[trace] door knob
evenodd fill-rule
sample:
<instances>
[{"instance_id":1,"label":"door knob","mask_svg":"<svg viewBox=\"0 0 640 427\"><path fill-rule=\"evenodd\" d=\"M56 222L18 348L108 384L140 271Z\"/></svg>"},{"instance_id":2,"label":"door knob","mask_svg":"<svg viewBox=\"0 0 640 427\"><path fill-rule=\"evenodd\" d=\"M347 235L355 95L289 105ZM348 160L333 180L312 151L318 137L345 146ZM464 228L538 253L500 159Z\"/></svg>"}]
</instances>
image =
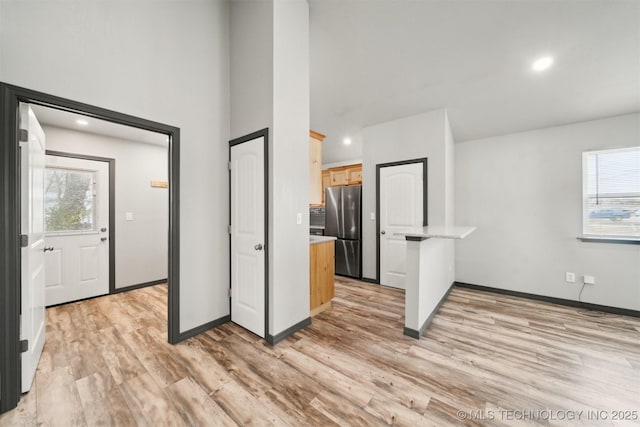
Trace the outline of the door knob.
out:
<instances>
[{"instance_id":1,"label":"door knob","mask_svg":"<svg viewBox=\"0 0 640 427\"><path fill-rule=\"evenodd\" d=\"M263 245L261 244L256 244L254 247L255 250L258 251L262 250L263 249Z\"/></svg>"},{"instance_id":2,"label":"door knob","mask_svg":"<svg viewBox=\"0 0 640 427\"><path fill-rule=\"evenodd\" d=\"M52 251L54 250L54 247L44 247L43 252Z\"/></svg>"},{"instance_id":3,"label":"door knob","mask_svg":"<svg viewBox=\"0 0 640 427\"><path fill-rule=\"evenodd\" d=\"M99 230L102 232L106 232L107 230L107 228L105 227L103 227Z\"/></svg>"},{"instance_id":4,"label":"door knob","mask_svg":"<svg viewBox=\"0 0 640 427\"><path fill-rule=\"evenodd\" d=\"M108 238L106 237L101 237L100 241L101 240L103 242L108 240Z\"/></svg>"},{"instance_id":5,"label":"door knob","mask_svg":"<svg viewBox=\"0 0 640 427\"><path fill-rule=\"evenodd\" d=\"M383 229L381 232L382 235L386 234L386 233Z\"/></svg>"}]
</instances>

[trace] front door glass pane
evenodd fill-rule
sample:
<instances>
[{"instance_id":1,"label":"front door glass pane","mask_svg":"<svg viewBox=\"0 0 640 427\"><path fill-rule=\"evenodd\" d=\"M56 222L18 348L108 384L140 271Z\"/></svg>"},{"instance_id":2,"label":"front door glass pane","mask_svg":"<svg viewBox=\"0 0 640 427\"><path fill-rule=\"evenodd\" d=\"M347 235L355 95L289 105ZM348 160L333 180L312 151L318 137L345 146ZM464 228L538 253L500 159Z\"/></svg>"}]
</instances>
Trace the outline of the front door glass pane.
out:
<instances>
[{"instance_id":1,"label":"front door glass pane","mask_svg":"<svg viewBox=\"0 0 640 427\"><path fill-rule=\"evenodd\" d=\"M95 182L96 178L94 172L57 168L47 168L45 172L45 219L47 232L80 232L95 231L96 200L95 189Z\"/></svg>"}]
</instances>

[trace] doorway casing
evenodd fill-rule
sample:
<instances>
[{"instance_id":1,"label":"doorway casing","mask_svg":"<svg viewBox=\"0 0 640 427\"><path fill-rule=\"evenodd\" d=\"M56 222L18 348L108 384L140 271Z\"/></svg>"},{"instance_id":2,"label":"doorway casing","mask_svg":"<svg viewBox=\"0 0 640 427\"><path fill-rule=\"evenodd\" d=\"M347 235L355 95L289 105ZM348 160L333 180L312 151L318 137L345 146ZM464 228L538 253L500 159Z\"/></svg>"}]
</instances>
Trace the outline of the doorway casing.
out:
<instances>
[{"instance_id":1,"label":"doorway casing","mask_svg":"<svg viewBox=\"0 0 640 427\"><path fill-rule=\"evenodd\" d=\"M169 137L169 207L168 302L168 341L174 344L188 337L180 335L179 314L179 218L180 128L63 98L0 82L0 211L2 215L0 222L0 414L16 407L20 398L21 381L20 348L20 268L21 264L20 245L20 173L18 107L21 102L39 105L80 114L123 125L164 134Z\"/></svg>"}]
</instances>

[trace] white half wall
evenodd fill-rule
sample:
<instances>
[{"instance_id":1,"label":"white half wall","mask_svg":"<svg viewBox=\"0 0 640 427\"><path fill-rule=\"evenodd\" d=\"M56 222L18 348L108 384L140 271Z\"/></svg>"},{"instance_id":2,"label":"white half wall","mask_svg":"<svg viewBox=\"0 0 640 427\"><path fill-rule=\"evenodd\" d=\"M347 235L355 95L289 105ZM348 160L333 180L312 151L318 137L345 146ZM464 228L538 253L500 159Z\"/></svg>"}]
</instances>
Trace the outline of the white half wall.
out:
<instances>
[{"instance_id":1,"label":"white half wall","mask_svg":"<svg viewBox=\"0 0 640 427\"><path fill-rule=\"evenodd\" d=\"M173 1L91 2L2 0L0 4L0 80L24 87L179 127L181 131L180 160L181 164L180 189L180 331L186 331L229 314L228 183L229 97L229 14L227 1L193 0L188 3Z\"/></svg>"},{"instance_id":2,"label":"white half wall","mask_svg":"<svg viewBox=\"0 0 640 427\"><path fill-rule=\"evenodd\" d=\"M168 250L168 188L151 188L150 181L168 181L168 137L166 146L155 145L120 139L50 126L43 126L47 140L47 149L61 152L111 158L115 160L115 287L120 288L155 281L167 278ZM125 213L130 211L133 215L133 221L125 221Z\"/></svg>"},{"instance_id":3,"label":"white half wall","mask_svg":"<svg viewBox=\"0 0 640 427\"><path fill-rule=\"evenodd\" d=\"M456 223L477 226L476 232L456 245L456 281L577 301L583 275L594 275L597 284L586 286L582 296L584 302L640 311L640 245L582 242L576 239L582 233L582 152L586 150L613 148L638 145L640 140L640 113L615 117L467 142L456 144ZM565 283L565 272L576 272L577 283Z\"/></svg>"}]
</instances>

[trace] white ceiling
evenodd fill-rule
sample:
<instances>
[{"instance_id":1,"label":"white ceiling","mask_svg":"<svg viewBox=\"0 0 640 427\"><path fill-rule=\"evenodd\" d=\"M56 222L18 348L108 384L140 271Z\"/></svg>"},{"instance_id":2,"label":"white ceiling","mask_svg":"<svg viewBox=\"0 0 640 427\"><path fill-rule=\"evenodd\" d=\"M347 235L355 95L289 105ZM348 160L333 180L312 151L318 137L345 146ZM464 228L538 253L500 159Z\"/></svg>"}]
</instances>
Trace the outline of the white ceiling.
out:
<instances>
[{"instance_id":1,"label":"white ceiling","mask_svg":"<svg viewBox=\"0 0 640 427\"><path fill-rule=\"evenodd\" d=\"M310 0L311 86L311 128L328 136L323 144L323 163L360 157L362 148L359 132L363 127L435 109L447 108L455 141L462 141L640 111L640 1L608 0L591 1L553 0ZM533 74L530 67L533 59L549 53L556 59L553 67L541 74ZM346 148L341 140L348 135L355 141Z\"/></svg>"},{"instance_id":2,"label":"white ceiling","mask_svg":"<svg viewBox=\"0 0 640 427\"><path fill-rule=\"evenodd\" d=\"M32 108L41 125L45 125L74 130L75 131L112 137L114 138L168 147L168 135L145 130L129 126L122 125L74 113L38 105L31 105ZM76 123L77 119L83 119L89 123L85 126L81 126Z\"/></svg>"}]
</instances>

